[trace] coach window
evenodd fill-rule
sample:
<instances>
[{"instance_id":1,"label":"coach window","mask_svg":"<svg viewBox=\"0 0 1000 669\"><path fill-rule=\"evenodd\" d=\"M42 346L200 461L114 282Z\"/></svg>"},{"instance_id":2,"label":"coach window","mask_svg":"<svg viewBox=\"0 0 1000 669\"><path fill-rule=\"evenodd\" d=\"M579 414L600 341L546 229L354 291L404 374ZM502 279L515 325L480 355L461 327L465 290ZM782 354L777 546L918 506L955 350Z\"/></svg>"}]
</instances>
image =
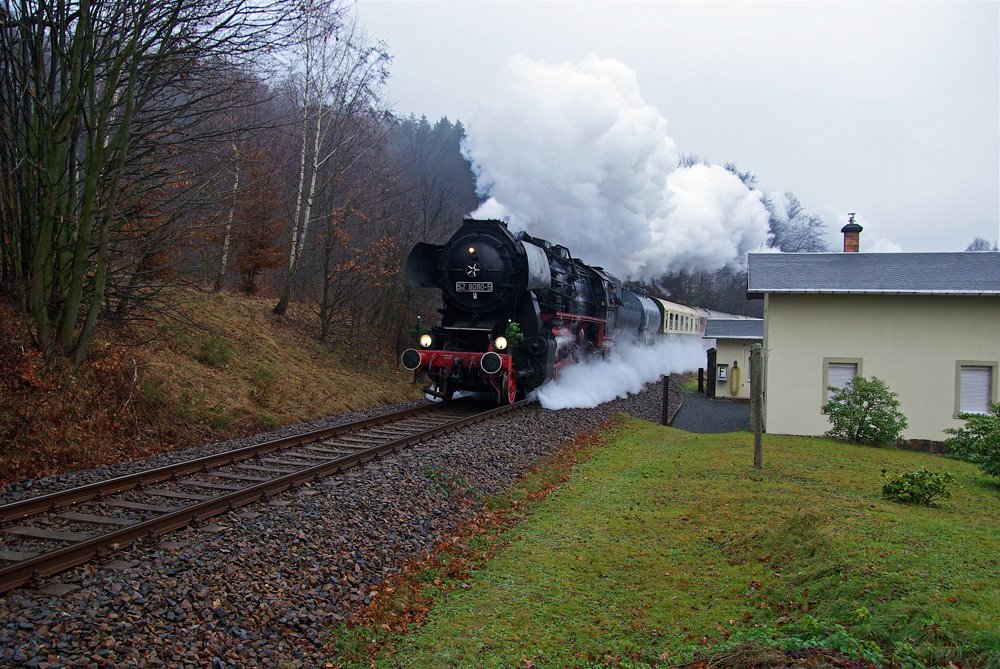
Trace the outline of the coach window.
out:
<instances>
[{"instance_id":1,"label":"coach window","mask_svg":"<svg viewBox=\"0 0 1000 669\"><path fill-rule=\"evenodd\" d=\"M998 402L997 381L997 361L957 361L956 365L955 398L955 418L961 413L990 413L990 404Z\"/></svg>"},{"instance_id":2,"label":"coach window","mask_svg":"<svg viewBox=\"0 0 1000 669\"><path fill-rule=\"evenodd\" d=\"M862 374L862 358L833 358L823 358L823 404L829 401L832 394L828 387L838 389L843 388L854 378Z\"/></svg>"}]
</instances>

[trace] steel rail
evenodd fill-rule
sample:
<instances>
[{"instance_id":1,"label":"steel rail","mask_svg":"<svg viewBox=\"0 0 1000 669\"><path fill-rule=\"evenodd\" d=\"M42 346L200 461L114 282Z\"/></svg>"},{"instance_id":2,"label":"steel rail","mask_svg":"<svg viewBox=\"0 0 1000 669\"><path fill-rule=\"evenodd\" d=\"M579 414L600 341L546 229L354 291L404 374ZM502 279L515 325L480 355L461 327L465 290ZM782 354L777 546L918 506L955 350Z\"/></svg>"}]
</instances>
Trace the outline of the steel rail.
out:
<instances>
[{"instance_id":1,"label":"steel rail","mask_svg":"<svg viewBox=\"0 0 1000 669\"><path fill-rule=\"evenodd\" d=\"M0 521L8 522L96 499L104 495L127 491L146 485L170 480L179 476L202 472L210 468L226 466L243 460L343 434L398 421L418 415L455 407L446 403L436 403L319 430L262 442L257 444L136 473L22 500L0 506Z\"/></svg>"},{"instance_id":2,"label":"steel rail","mask_svg":"<svg viewBox=\"0 0 1000 669\"><path fill-rule=\"evenodd\" d=\"M6 592L39 577L51 575L89 561L110 550L117 550L143 537L156 537L284 491L291 487L310 482L318 478L339 472L416 443L483 421L524 406L528 401L521 402L478 413L331 460L192 505L47 553L0 569L0 593ZM305 435L299 435L293 439L302 439ZM288 440L276 440L267 444Z\"/></svg>"}]
</instances>

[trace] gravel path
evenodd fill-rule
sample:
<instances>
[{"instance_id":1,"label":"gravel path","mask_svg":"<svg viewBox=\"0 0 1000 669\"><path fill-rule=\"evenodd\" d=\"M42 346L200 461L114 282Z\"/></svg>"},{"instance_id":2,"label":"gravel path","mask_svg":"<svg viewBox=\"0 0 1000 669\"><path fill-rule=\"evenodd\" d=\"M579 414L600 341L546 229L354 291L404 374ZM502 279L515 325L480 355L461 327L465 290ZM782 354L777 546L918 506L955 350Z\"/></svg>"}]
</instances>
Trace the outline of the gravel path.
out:
<instances>
[{"instance_id":1,"label":"gravel path","mask_svg":"<svg viewBox=\"0 0 1000 669\"><path fill-rule=\"evenodd\" d=\"M677 428L691 432L705 434L730 432L749 429L750 421L750 403L719 399L707 399L704 395L697 393L683 393L683 404L672 425Z\"/></svg>"},{"instance_id":2,"label":"gravel path","mask_svg":"<svg viewBox=\"0 0 1000 669\"><path fill-rule=\"evenodd\" d=\"M423 554L475 511L474 498L502 493L530 465L579 433L592 430L620 411L656 422L660 417L661 390L658 384L641 393L591 409L545 410L538 406L436 440L275 498L213 519L208 526L169 534L163 541L129 548L103 568L92 564L53 577L36 590L22 589L0 596L0 666L71 667L318 667L327 659L322 649L323 635L352 608L369 601L368 590L410 559ZM274 431L256 438L200 447L138 463L10 486L0 497L5 502L173 461L191 458L306 429L342 423L391 409L359 412ZM458 482L468 495L450 495L442 480Z\"/></svg>"}]
</instances>

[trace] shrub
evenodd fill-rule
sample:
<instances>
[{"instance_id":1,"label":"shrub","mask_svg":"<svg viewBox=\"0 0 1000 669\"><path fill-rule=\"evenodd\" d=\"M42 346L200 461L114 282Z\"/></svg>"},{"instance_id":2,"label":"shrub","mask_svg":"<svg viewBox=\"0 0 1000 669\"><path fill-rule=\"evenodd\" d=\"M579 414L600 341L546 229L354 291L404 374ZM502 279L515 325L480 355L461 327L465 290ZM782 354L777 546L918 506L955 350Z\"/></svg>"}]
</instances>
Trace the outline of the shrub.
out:
<instances>
[{"instance_id":1,"label":"shrub","mask_svg":"<svg viewBox=\"0 0 1000 669\"><path fill-rule=\"evenodd\" d=\"M955 436L945 441L951 453L963 459L979 464L984 473L1000 478L1000 403L993 403L989 414L978 414L962 413L959 417L965 420L965 426L961 428L947 428L946 432Z\"/></svg>"},{"instance_id":2,"label":"shrub","mask_svg":"<svg viewBox=\"0 0 1000 669\"><path fill-rule=\"evenodd\" d=\"M274 369L270 365L264 364L260 364L254 370L250 382L252 387L251 392L251 397L258 403L263 404L267 402L276 383L277 379L277 375Z\"/></svg>"},{"instance_id":3,"label":"shrub","mask_svg":"<svg viewBox=\"0 0 1000 669\"><path fill-rule=\"evenodd\" d=\"M886 470L882 470L882 478L883 482L882 495L885 499L906 503L926 505L932 505L935 501L951 498L951 492L947 486L955 481L953 475L947 471L942 474L929 471L920 466L916 471L897 475L889 474Z\"/></svg>"},{"instance_id":4,"label":"shrub","mask_svg":"<svg viewBox=\"0 0 1000 669\"><path fill-rule=\"evenodd\" d=\"M154 379L147 379L142 382L140 386L140 390L146 401L153 405L165 405L168 400L168 392L161 381Z\"/></svg>"},{"instance_id":5,"label":"shrub","mask_svg":"<svg viewBox=\"0 0 1000 669\"><path fill-rule=\"evenodd\" d=\"M832 437L860 443L877 444L891 443L899 440L903 430L908 426L907 418L899 411L898 395L890 389L884 381L874 376L869 379L858 375L841 389L829 387L832 392L831 398L821 411L829 416L832 427L826 434Z\"/></svg>"},{"instance_id":6,"label":"shrub","mask_svg":"<svg viewBox=\"0 0 1000 669\"><path fill-rule=\"evenodd\" d=\"M872 641L857 639L842 624L821 622L807 613L800 622L792 624L788 630L790 635L779 642L779 646L786 650L795 650L813 648L819 648L840 652L855 660L861 660L869 666L879 666L884 664L884 656L878 645Z\"/></svg>"},{"instance_id":7,"label":"shrub","mask_svg":"<svg viewBox=\"0 0 1000 669\"><path fill-rule=\"evenodd\" d=\"M514 322L509 322L504 335L508 341L509 351L514 349L523 341L524 336L518 323Z\"/></svg>"},{"instance_id":8,"label":"shrub","mask_svg":"<svg viewBox=\"0 0 1000 669\"><path fill-rule=\"evenodd\" d=\"M265 412L261 412L258 416L258 422L264 427L270 429L276 428L281 426L281 423L279 419Z\"/></svg>"},{"instance_id":9,"label":"shrub","mask_svg":"<svg viewBox=\"0 0 1000 669\"><path fill-rule=\"evenodd\" d=\"M225 341L216 337L211 337L201 343L197 357L198 361L210 366L222 366L228 363L231 356L232 350L229 344Z\"/></svg>"}]
</instances>

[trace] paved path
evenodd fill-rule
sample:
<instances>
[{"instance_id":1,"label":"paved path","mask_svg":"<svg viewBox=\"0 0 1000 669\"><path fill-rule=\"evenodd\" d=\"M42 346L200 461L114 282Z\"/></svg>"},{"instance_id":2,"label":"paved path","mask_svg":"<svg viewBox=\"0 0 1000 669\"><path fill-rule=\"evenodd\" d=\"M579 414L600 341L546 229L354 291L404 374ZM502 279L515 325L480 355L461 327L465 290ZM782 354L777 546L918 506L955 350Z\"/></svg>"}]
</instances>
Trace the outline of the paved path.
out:
<instances>
[{"instance_id":1,"label":"paved path","mask_svg":"<svg viewBox=\"0 0 1000 669\"><path fill-rule=\"evenodd\" d=\"M696 433L722 433L749 429L750 417L750 402L737 402L729 400L709 400L703 394L693 393L684 393L682 406L674 421L673 426L677 428Z\"/></svg>"}]
</instances>

